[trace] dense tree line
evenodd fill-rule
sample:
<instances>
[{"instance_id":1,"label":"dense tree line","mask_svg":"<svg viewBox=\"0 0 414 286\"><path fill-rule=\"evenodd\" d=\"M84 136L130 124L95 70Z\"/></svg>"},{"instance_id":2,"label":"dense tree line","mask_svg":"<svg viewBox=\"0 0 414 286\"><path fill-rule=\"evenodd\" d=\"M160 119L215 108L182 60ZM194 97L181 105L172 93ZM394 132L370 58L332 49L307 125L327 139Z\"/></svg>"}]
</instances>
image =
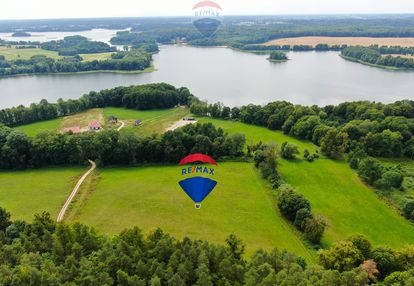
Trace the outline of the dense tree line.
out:
<instances>
[{"instance_id":1,"label":"dense tree line","mask_svg":"<svg viewBox=\"0 0 414 286\"><path fill-rule=\"evenodd\" d=\"M367 63L380 66L398 68L410 69L414 69L414 61L413 59L400 56L382 55L380 49L377 47L368 47L356 46L354 47L349 47L342 50L341 53L345 58L360 61L364 63ZM384 49L381 51L384 52Z\"/></svg>"},{"instance_id":2,"label":"dense tree line","mask_svg":"<svg viewBox=\"0 0 414 286\"><path fill-rule=\"evenodd\" d=\"M126 134L115 131L88 132L79 134L48 132L39 134L33 138L30 138L22 132L6 127L0 127L0 169L14 169L36 167L51 165L84 164L90 159L95 161L100 165L132 165L144 163L177 163L182 158L191 153L202 153L218 158L225 156L237 157L242 155L245 142L244 135L227 135L220 129L215 128L212 124L197 124L186 126L178 130L166 132L161 136L140 137L134 134Z\"/></svg>"},{"instance_id":3,"label":"dense tree line","mask_svg":"<svg viewBox=\"0 0 414 286\"><path fill-rule=\"evenodd\" d=\"M45 42L40 44L40 47L45 50L56 51L62 56L71 56L79 54L104 53L102 52L112 52L116 51L116 48L109 45L105 43L96 41L90 41L85 37L77 35L75 36L68 36L61 40Z\"/></svg>"},{"instance_id":4,"label":"dense tree line","mask_svg":"<svg viewBox=\"0 0 414 286\"><path fill-rule=\"evenodd\" d=\"M146 109L155 109L170 108L179 105L186 105L190 103L193 96L187 88L176 88L168 84L162 83L150 84L136 86L122 87L118 87L97 92L91 92L76 100L70 99L66 101L61 99L56 103L49 103L44 99L38 104L32 104L28 107L21 106L0 110L0 123L9 126L15 126L39 121L46 120L68 115L92 108L105 107L109 106L143 110Z\"/></svg>"},{"instance_id":5,"label":"dense tree line","mask_svg":"<svg viewBox=\"0 0 414 286\"><path fill-rule=\"evenodd\" d=\"M5 286L24 285L140 285L144 286L179 285L232 285L261 286L272 285L295 286L300 285L361 286L383 280L383 285L412 285L414 274L413 265L414 249L411 245L397 251L387 247L372 248L371 244L362 236L354 236L345 241L334 244L332 248L319 251L318 256L320 265L308 266L303 259L285 251L276 249L269 251L257 250L248 261L245 254L245 245L234 235L228 235L224 245L216 245L208 242L186 238L179 240L159 229L153 231L145 236L138 227L124 230L112 237L102 235L90 227L77 223L72 225L56 224L47 213L36 215L31 223L19 220L11 221L9 212L0 207L0 284Z\"/></svg>"},{"instance_id":6,"label":"dense tree line","mask_svg":"<svg viewBox=\"0 0 414 286\"><path fill-rule=\"evenodd\" d=\"M324 107L295 105L284 101L276 101L263 106L250 104L245 106L232 108L226 107L219 103L213 104L207 104L200 101L194 100L190 110L195 114L219 118L237 120L245 123L263 126L276 130L281 130L285 133L304 140L309 140L321 147L321 151L331 157L337 157L352 150L361 149L368 155L378 157L398 157L405 156L409 158L414 158L414 101L405 100L387 104L363 101L342 103L336 106L330 105Z\"/></svg>"},{"instance_id":7,"label":"dense tree line","mask_svg":"<svg viewBox=\"0 0 414 286\"><path fill-rule=\"evenodd\" d=\"M41 55L36 55L27 60L22 59L12 60L0 59L0 76L9 76L23 74L30 74L75 72L79 72L105 70L122 70L126 71L143 70L151 65L152 55L142 50L134 50L121 57L104 60L82 61L82 58L76 54L58 60Z\"/></svg>"}]
</instances>

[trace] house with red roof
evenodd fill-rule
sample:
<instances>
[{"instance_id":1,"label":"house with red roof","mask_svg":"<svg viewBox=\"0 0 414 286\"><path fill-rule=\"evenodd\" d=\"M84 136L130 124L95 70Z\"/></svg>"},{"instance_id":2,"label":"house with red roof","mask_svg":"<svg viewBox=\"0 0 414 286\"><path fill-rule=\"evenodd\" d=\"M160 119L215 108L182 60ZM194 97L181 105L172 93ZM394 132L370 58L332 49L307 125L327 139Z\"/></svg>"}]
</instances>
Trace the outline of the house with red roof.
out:
<instances>
[{"instance_id":1,"label":"house with red roof","mask_svg":"<svg viewBox=\"0 0 414 286\"><path fill-rule=\"evenodd\" d=\"M96 131L101 130L101 123L97 120L91 120L93 121L89 122L88 126L90 131Z\"/></svg>"}]
</instances>

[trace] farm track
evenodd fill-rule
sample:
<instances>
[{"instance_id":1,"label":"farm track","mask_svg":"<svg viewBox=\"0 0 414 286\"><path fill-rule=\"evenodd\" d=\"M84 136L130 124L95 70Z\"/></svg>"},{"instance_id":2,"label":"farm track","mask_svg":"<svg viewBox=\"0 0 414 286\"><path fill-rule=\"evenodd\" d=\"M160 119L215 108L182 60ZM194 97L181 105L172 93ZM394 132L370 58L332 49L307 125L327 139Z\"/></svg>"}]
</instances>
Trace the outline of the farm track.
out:
<instances>
[{"instance_id":1,"label":"farm track","mask_svg":"<svg viewBox=\"0 0 414 286\"><path fill-rule=\"evenodd\" d=\"M89 160L91 167L79 180L71 193L60 211L58 216L57 218L57 222L61 222L62 221L67 210L73 199L76 195L80 187L86 178L93 172L96 167L96 163L91 160Z\"/></svg>"}]
</instances>

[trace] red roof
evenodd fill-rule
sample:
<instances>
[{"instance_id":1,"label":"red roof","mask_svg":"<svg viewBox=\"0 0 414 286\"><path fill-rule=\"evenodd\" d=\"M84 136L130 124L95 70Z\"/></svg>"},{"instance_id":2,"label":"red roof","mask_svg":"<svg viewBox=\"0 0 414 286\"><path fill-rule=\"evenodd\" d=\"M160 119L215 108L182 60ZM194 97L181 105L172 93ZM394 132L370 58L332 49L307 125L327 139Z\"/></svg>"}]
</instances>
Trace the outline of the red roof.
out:
<instances>
[{"instance_id":1,"label":"red roof","mask_svg":"<svg viewBox=\"0 0 414 286\"><path fill-rule=\"evenodd\" d=\"M94 120L90 122L89 125L90 128L100 128L101 126L100 122L96 120Z\"/></svg>"},{"instance_id":2,"label":"red roof","mask_svg":"<svg viewBox=\"0 0 414 286\"><path fill-rule=\"evenodd\" d=\"M182 165L194 162L199 162L208 163L212 164L217 165L216 161L211 157L210 156L198 153L197 154L193 154L189 155L182 159L179 163L179 165Z\"/></svg>"}]
</instances>

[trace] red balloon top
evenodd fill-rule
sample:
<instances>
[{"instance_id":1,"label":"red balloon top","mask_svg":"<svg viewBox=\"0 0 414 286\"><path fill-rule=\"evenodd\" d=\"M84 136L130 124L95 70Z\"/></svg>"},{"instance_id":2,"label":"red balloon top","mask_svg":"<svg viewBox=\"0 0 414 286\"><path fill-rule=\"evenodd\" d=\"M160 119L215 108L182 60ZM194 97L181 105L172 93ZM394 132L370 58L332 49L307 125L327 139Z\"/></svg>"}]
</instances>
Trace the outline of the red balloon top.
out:
<instances>
[{"instance_id":1,"label":"red balloon top","mask_svg":"<svg viewBox=\"0 0 414 286\"><path fill-rule=\"evenodd\" d=\"M180 161L178 165L184 165L189 163L198 162L208 163L212 164L217 165L216 161L211 157L210 156L199 153L195 154L191 154L187 156Z\"/></svg>"},{"instance_id":2,"label":"red balloon top","mask_svg":"<svg viewBox=\"0 0 414 286\"><path fill-rule=\"evenodd\" d=\"M196 4L193 8L193 10L198 8L208 6L222 10L220 6L216 3L212 1L208 1L208 0L206 1L202 1Z\"/></svg>"}]
</instances>

